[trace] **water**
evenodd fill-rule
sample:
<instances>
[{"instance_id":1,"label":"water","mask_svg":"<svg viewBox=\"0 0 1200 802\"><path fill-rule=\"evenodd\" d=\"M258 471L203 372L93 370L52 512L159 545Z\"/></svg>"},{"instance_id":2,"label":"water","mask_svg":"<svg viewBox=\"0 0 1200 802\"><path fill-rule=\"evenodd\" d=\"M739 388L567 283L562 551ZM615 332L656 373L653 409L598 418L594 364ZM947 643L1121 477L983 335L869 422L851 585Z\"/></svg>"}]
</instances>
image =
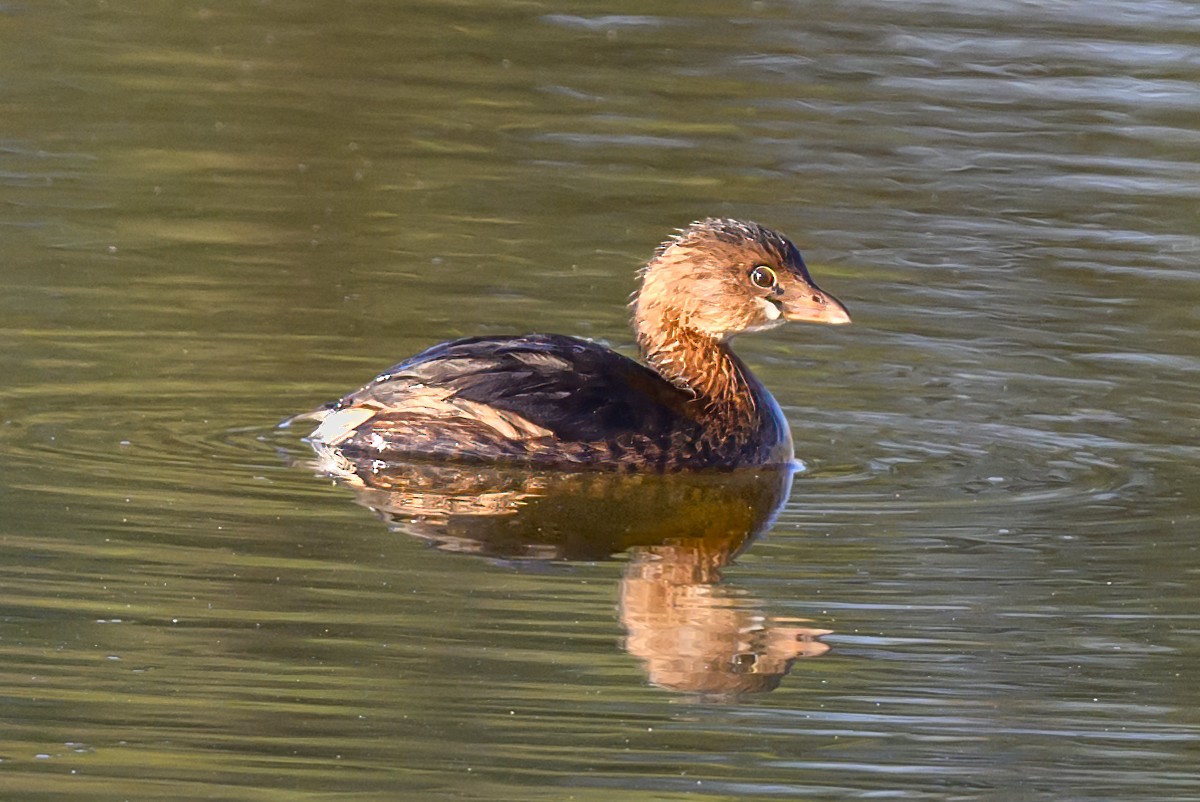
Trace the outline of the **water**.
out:
<instances>
[{"instance_id":1,"label":"water","mask_svg":"<svg viewBox=\"0 0 1200 802\"><path fill-rule=\"evenodd\" d=\"M1192 3L713 3L595 7L506 3L14 4L0 5L0 233L5 249L0 327L0 799L915 799L1200 799L1200 555L1197 550L1200 342L1200 14ZM794 327L741 340L738 348L786 409L807 471L791 477L579 487L542 475L400 477L373 489L314 475L309 449L277 421L342 394L401 357L451 336L538 330L597 337L629 350L625 303L636 267L672 228L707 214L754 218L794 237L821 285L850 305L852 328Z\"/></svg>"}]
</instances>

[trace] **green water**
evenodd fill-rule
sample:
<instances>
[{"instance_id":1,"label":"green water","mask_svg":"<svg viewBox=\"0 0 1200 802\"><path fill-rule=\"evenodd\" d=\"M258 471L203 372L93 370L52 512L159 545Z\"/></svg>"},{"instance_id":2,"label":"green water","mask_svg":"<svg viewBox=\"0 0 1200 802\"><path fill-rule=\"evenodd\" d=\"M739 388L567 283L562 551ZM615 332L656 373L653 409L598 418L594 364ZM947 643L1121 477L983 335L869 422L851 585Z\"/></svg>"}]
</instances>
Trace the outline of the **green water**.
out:
<instances>
[{"instance_id":1,"label":"green water","mask_svg":"<svg viewBox=\"0 0 1200 802\"><path fill-rule=\"evenodd\" d=\"M1191 3L756 2L587 6L528 3L109 3L0 4L0 800L629 799L1191 800L1200 798L1200 501L1195 491L1200 440L1200 11ZM401 358L451 336L540 330L594 337L631 352L625 305L638 266L673 228L709 214L753 218L793 237L822 287L848 303L854 327L793 327L739 340L737 348L787 411L806 470L791 477L641 486L577 485L541 476L422 475L420 493L318 477L299 432L274 430L280 419L342 395Z\"/></svg>"}]
</instances>

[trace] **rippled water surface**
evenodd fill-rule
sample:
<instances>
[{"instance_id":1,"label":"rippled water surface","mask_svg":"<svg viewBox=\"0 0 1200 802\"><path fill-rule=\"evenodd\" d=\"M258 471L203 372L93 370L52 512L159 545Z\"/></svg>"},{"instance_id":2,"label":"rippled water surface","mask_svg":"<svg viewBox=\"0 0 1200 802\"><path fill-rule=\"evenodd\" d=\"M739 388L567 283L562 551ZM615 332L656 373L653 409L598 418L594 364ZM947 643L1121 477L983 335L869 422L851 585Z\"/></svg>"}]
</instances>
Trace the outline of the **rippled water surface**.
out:
<instances>
[{"instance_id":1,"label":"rippled water surface","mask_svg":"<svg viewBox=\"0 0 1200 802\"><path fill-rule=\"evenodd\" d=\"M0 798L17 800L532 799L1200 800L1200 211L1200 10L1193 2L952 2L524 3L82 3L0 3L0 677ZM319 474L310 449L277 421L340 395L402 357L450 336L543 330L597 337L631 353L625 303L637 267L671 229L708 214L752 218L788 233L803 248L817 280L852 309L854 327L791 327L739 340L738 349L786 409L806 471L666 479L423 469Z\"/></svg>"}]
</instances>

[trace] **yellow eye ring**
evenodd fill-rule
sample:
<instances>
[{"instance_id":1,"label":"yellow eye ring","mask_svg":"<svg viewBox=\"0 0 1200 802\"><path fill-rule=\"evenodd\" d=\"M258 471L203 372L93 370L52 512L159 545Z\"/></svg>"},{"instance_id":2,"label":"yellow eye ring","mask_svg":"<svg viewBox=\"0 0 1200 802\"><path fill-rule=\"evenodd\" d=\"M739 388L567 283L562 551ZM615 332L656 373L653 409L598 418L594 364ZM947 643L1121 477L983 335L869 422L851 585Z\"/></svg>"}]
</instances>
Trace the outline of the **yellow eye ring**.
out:
<instances>
[{"instance_id":1,"label":"yellow eye ring","mask_svg":"<svg viewBox=\"0 0 1200 802\"><path fill-rule=\"evenodd\" d=\"M752 284L761 289L773 289L778 283L778 277L775 271L771 268L765 265L757 265L749 273L749 278Z\"/></svg>"}]
</instances>

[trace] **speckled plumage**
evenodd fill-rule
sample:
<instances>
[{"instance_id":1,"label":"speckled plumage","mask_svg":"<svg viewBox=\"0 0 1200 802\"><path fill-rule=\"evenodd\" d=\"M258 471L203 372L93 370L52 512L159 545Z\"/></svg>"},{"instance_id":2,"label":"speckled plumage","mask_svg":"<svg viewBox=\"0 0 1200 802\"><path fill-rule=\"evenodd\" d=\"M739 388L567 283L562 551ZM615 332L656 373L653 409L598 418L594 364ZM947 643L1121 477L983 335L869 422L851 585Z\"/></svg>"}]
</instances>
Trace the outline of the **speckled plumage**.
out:
<instances>
[{"instance_id":1,"label":"speckled plumage","mask_svg":"<svg viewBox=\"0 0 1200 802\"><path fill-rule=\"evenodd\" d=\"M749 439L760 427L714 427L713 415L690 391L674 386L649 368L594 342L561 335L529 335L520 337L470 338L437 345L390 369L363 388L341 400L324 420L336 426L338 413L376 409L368 427L356 426L343 437L324 436L319 428L314 438L356 455L405 456L486 460L493 459L526 460L537 464L639 466L652 470L669 470L744 462L759 464L790 459L791 453L771 455L768 448L746 453ZM788 432L774 401L764 392L754 403L771 432L763 439L776 445Z\"/></svg>"},{"instance_id":2,"label":"speckled plumage","mask_svg":"<svg viewBox=\"0 0 1200 802\"><path fill-rule=\"evenodd\" d=\"M768 328L788 318L838 323L850 320L839 303L814 287L798 251L785 238L756 224L710 219L693 224L663 244L641 274L642 284L632 303L638 342L649 368L597 343L568 336L537 334L514 337L475 337L439 344L385 371L364 387L309 416L322 421L312 435L315 445L336 448L350 456L390 460L416 458L513 461L547 465L666 471L783 463L793 458L790 430L775 400L727 346L736 333ZM755 285L746 275L757 266L768 266L779 281L772 288Z\"/></svg>"}]
</instances>

